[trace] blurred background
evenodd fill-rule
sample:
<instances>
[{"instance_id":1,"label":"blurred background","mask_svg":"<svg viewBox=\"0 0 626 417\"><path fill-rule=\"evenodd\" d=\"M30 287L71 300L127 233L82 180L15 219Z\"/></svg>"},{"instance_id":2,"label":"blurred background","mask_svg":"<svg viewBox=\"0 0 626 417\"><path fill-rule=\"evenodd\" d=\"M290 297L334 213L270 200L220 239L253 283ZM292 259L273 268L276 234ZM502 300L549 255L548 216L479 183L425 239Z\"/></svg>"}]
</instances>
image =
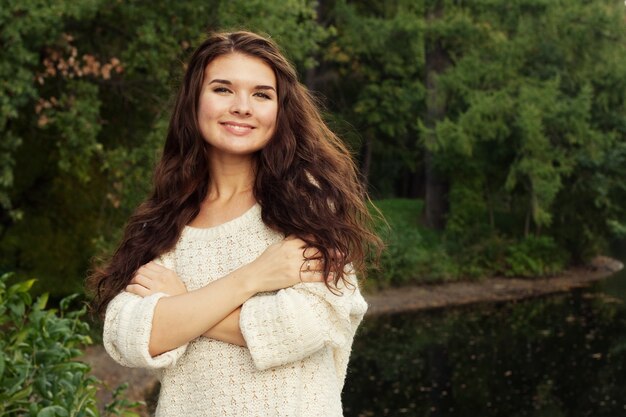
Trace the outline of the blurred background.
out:
<instances>
[{"instance_id":1,"label":"blurred background","mask_svg":"<svg viewBox=\"0 0 626 417\"><path fill-rule=\"evenodd\" d=\"M114 250L125 221L149 190L153 166L164 140L173 96L182 77L186 60L209 30L248 29L272 36L299 71L302 82L320 98L327 122L350 146L376 206L381 209L391 227L379 226L387 245L380 268L372 271L364 286L369 295L389 288L468 281L483 282L491 277L549 278L582 266L599 253L626 260L626 6L622 0L367 0L352 1L240 0L133 1L129 0L1 0L0 9L0 268L7 286L35 278L32 295L49 293L54 306L66 295L84 292L84 281L93 260ZM616 275L589 288L539 299L368 318L357 337L344 397L346 416L626 416L626 291L625 276ZM10 402L8 383L0 365L0 399Z\"/></svg>"}]
</instances>

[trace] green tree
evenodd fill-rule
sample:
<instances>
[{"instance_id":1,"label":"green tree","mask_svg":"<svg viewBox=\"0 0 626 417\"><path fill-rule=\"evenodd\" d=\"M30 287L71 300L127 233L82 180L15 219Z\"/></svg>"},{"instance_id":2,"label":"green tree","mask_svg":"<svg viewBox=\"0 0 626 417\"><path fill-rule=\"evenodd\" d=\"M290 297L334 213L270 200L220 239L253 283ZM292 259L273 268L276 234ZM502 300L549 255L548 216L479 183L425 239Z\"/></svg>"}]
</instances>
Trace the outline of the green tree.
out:
<instances>
[{"instance_id":1,"label":"green tree","mask_svg":"<svg viewBox=\"0 0 626 417\"><path fill-rule=\"evenodd\" d=\"M413 1L371 2L349 2L338 0L328 10L326 19L335 29L336 33L327 47L325 57L326 65L318 75L319 80L315 85L328 96L335 119L346 120L351 126L346 135L358 152L364 180L373 184L373 195L390 197L396 194L410 194L409 180L418 170L417 126L416 119L424 107L425 90L422 74L424 70L425 58L423 46L424 40L423 5Z\"/></svg>"},{"instance_id":2,"label":"green tree","mask_svg":"<svg viewBox=\"0 0 626 417\"><path fill-rule=\"evenodd\" d=\"M38 288L59 295L80 290L91 257L110 250L118 238L124 221L147 192L154 162L165 135L172 95L183 73L185 59L208 30L245 27L266 33L278 40L300 69L313 65L318 43L326 37L326 30L316 24L315 1L292 1L286 6L280 1L235 2L199 1L185 2L60 2L10 1L0 12L0 38L6 52L0 60L3 82L0 154L0 199L2 203L0 233L0 268L50 278L38 283Z\"/></svg>"},{"instance_id":3,"label":"green tree","mask_svg":"<svg viewBox=\"0 0 626 417\"><path fill-rule=\"evenodd\" d=\"M620 185L605 183L604 187L586 189L584 198L579 186L603 172L607 160L619 158L625 133L626 63L624 51L626 34L623 6L610 1L586 2L555 2L539 0L508 2L485 0L458 5L445 17L452 20L452 15L465 16L465 35L451 32L443 38L454 64L440 76L449 104L445 119L434 127L437 142L429 145L439 157L451 184L448 230L472 240L479 231L520 236L545 234L567 243L572 254L579 256L592 246L597 250L598 244L610 236L610 229L620 230L624 213L615 199L606 199L601 204L599 193L610 193L615 198L622 198ZM586 235L590 240L573 242ZM590 206L597 211L595 216L589 213ZM614 164L610 177L617 174Z\"/></svg>"}]
</instances>

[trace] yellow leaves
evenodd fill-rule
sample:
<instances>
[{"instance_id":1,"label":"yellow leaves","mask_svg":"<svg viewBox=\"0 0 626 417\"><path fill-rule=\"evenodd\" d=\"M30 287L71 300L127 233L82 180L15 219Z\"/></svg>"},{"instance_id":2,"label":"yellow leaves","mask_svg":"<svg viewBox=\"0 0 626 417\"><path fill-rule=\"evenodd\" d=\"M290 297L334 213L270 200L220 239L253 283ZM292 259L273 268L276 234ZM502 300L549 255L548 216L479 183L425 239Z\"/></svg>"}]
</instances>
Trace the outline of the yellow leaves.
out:
<instances>
[{"instance_id":1,"label":"yellow leaves","mask_svg":"<svg viewBox=\"0 0 626 417\"><path fill-rule=\"evenodd\" d=\"M35 111L37 115L41 113L43 109L48 109L53 107L54 106L58 105L58 100L54 97L52 97L48 100L41 98L39 99L35 107Z\"/></svg>"},{"instance_id":2,"label":"yellow leaves","mask_svg":"<svg viewBox=\"0 0 626 417\"><path fill-rule=\"evenodd\" d=\"M51 120L48 115L46 115L44 111L59 106L58 100L54 96L49 99L39 98L39 99L35 106L35 113L39 115L37 123L38 127L42 128L49 124Z\"/></svg>"},{"instance_id":3,"label":"yellow leaves","mask_svg":"<svg viewBox=\"0 0 626 417\"><path fill-rule=\"evenodd\" d=\"M106 80L109 80L114 73L122 73L124 68L119 58L113 57L107 62L101 62L96 56L87 53L78 58L78 48L71 44L73 37L68 34L63 34L63 39L66 45L58 49L50 47L46 49L46 55L43 59L42 63L44 68L42 72L36 74L35 79L40 85L44 84L46 79L58 76L65 78L80 78L89 76Z\"/></svg>"},{"instance_id":4,"label":"yellow leaves","mask_svg":"<svg viewBox=\"0 0 626 417\"><path fill-rule=\"evenodd\" d=\"M48 117L45 115L41 115L38 119L37 123L38 127L42 128L46 126L49 122L50 121Z\"/></svg>"},{"instance_id":5,"label":"yellow leaves","mask_svg":"<svg viewBox=\"0 0 626 417\"><path fill-rule=\"evenodd\" d=\"M64 33L61 40L62 46L49 47L45 48L42 62L43 70L35 75L36 82L42 85L50 78L77 79L88 77L105 80L111 79L113 75L123 73L124 67L117 57L110 58L108 62L102 62L95 55L87 53L80 55L77 47L71 44L74 39L72 35ZM43 128L51 124L54 120L54 110L61 107L61 103L54 97L47 99L41 97L35 105L35 112L38 116L37 126ZM71 108L74 104L76 98L72 95L67 95L63 107Z\"/></svg>"}]
</instances>

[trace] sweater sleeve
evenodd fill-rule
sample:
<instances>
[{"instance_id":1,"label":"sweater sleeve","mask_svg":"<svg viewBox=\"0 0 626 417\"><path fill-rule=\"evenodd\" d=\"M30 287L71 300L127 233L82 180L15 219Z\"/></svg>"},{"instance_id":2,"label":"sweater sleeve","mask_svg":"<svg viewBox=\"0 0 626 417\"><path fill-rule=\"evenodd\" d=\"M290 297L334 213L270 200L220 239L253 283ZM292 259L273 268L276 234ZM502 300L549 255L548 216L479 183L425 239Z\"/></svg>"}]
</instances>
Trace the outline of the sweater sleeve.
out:
<instances>
[{"instance_id":1,"label":"sweater sleeve","mask_svg":"<svg viewBox=\"0 0 626 417\"><path fill-rule=\"evenodd\" d=\"M322 283L304 283L270 294L260 294L246 301L242 307L240 319L240 327L255 365L260 370L282 365L303 359L325 347L329 347L333 349L337 374L343 381L354 335L367 309L367 305L356 285L356 278L352 275L348 277L355 285L339 288L342 294L338 295L334 294Z\"/></svg>"},{"instance_id":2,"label":"sweater sleeve","mask_svg":"<svg viewBox=\"0 0 626 417\"><path fill-rule=\"evenodd\" d=\"M150 355L148 347L151 334L154 310L159 299L168 295L163 293L156 293L145 298L122 290L108 305L105 317L103 339L104 346L109 355L117 362L124 366L156 369L169 367L173 366L186 350L187 344L154 357ZM171 269L175 268L171 254L166 254L154 260L162 265Z\"/></svg>"}]
</instances>

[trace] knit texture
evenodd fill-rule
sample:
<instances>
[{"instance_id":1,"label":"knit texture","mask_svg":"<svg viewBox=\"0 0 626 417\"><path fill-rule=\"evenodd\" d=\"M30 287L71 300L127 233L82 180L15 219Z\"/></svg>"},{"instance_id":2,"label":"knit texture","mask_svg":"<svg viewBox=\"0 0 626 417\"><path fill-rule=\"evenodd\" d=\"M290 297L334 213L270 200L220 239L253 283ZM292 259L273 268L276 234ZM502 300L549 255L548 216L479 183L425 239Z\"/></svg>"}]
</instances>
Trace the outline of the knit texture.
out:
<instances>
[{"instance_id":1,"label":"knit texture","mask_svg":"<svg viewBox=\"0 0 626 417\"><path fill-rule=\"evenodd\" d=\"M111 357L123 366L148 368L155 371L162 383L156 417L228 417L284 416L289 417L329 417L342 416L341 395L354 334L367 309L367 305L356 286L356 278L351 273L348 277L354 286L340 287L342 295L335 295L322 283L306 283L275 292L258 294L243 304L240 317L240 326L248 347L241 347L216 340L200 337L183 346L153 358L147 351L154 309L158 300L166 294L157 294L144 298L125 292L120 293L108 306L104 328L104 345ZM206 228L186 227L174 249L157 260L161 264L176 271L189 290L197 289L256 259L269 245L283 239L282 235L268 228L261 220L261 207L257 204L241 216L216 227Z\"/></svg>"}]
</instances>

